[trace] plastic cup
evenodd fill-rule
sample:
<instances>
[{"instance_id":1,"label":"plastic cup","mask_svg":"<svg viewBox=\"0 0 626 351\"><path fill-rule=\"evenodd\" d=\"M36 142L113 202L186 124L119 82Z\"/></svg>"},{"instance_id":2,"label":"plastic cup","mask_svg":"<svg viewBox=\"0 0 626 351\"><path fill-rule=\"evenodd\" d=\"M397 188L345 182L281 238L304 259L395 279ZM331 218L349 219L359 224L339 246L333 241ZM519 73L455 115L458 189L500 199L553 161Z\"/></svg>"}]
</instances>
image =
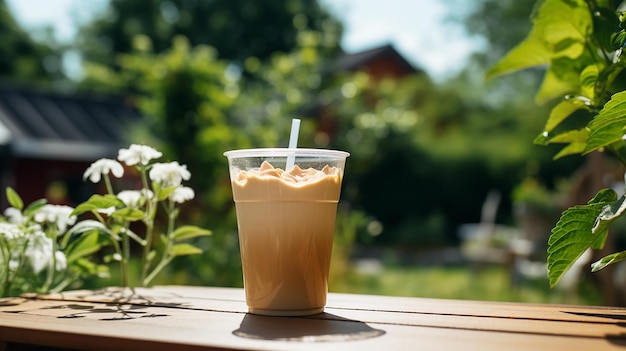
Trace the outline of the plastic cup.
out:
<instances>
[{"instance_id":1,"label":"plastic cup","mask_svg":"<svg viewBox=\"0 0 626 351\"><path fill-rule=\"evenodd\" d=\"M347 152L331 150L271 148L228 151L224 153L229 162L229 169L238 225L244 287L249 312L254 314L288 316L309 315L323 312L328 290L328 278L337 207L339 199ZM295 158L293 167L288 173L284 171L288 158Z\"/></svg>"}]
</instances>

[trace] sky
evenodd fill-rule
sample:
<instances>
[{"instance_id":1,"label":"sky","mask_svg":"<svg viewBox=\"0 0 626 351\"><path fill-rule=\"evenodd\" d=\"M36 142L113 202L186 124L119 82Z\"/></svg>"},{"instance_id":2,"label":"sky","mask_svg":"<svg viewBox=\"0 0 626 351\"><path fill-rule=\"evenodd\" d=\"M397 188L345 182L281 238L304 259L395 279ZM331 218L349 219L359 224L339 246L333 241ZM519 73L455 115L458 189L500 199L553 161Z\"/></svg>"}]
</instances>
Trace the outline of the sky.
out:
<instances>
[{"instance_id":1,"label":"sky","mask_svg":"<svg viewBox=\"0 0 626 351\"><path fill-rule=\"evenodd\" d=\"M461 24L448 22L446 18L452 9L448 0L319 0L324 4L344 23L345 31L342 43L344 50L351 53L390 43L414 66L425 70L436 80L443 80L452 76L460 70L471 53L481 45L480 41L467 37ZM46 26L52 26L58 39L62 41L70 41L76 32L76 23L86 22L94 11L106 7L107 0L6 0L7 4L19 23L26 28L40 28Z\"/></svg>"}]
</instances>

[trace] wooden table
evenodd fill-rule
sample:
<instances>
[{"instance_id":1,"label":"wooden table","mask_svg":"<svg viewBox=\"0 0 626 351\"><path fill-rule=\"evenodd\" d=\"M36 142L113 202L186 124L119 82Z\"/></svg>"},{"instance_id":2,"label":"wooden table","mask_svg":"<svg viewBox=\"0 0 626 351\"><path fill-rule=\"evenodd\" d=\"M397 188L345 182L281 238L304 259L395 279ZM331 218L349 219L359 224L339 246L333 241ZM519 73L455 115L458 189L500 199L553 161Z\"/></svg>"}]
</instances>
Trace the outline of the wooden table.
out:
<instances>
[{"instance_id":1,"label":"wooden table","mask_svg":"<svg viewBox=\"0 0 626 351\"><path fill-rule=\"evenodd\" d=\"M163 286L149 289L138 289L130 300L117 289L112 288L100 291L76 291L53 295L0 299L0 350L37 350L41 347L78 350L244 350L430 350L551 350L609 350L626 348L626 309L622 308L486 302L377 296L330 293L325 313L308 317L266 317L247 314L242 289L180 286Z\"/></svg>"}]
</instances>

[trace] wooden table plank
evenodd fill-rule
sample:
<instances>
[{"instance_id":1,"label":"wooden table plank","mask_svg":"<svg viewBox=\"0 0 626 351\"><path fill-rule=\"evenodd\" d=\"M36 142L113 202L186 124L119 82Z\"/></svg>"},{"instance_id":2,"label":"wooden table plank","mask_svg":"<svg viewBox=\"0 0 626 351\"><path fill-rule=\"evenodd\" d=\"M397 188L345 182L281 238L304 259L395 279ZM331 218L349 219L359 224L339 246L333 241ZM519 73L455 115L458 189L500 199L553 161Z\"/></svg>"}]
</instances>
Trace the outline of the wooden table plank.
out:
<instances>
[{"instance_id":1,"label":"wooden table plank","mask_svg":"<svg viewBox=\"0 0 626 351\"><path fill-rule=\"evenodd\" d=\"M599 307L586 307L554 305L537 305L513 303L448 300L357 295L353 294L336 294L330 293L326 312L346 318L371 323L379 323L490 331L513 331L529 333L578 336L599 337L609 334L618 334L622 331L621 323L626 317L626 311L622 309ZM137 295L132 302L137 304L168 305L183 308L233 312L246 312L244 296L241 289L225 288L211 289L211 294L207 297L206 288L180 287L170 286L153 290L137 289ZM81 301L115 301L115 295L106 292L99 294L89 291L79 292L43 297ZM325 314L324 318L332 318Z\"/></svg>"},{"instance_id":2,"label":"wooden table plank","mask_svg":"<svg viewBox=\"0 0 626 351\"><path fill-rule=\"evenodd\" d=\"M89 350L153 350L157 349L196 350L205 349L298 350L331 350L351 348L362 350L413 350L420 348L431 350L603 350L622 349L626 346L625 309L581 306L563 306L391 297L348 294L330 294L325 314L309 317L266 317L247 314L242 289L167 286L150 289L136 289L136 295L129 301L122 301L115 290L71 292L53 295L0 300L0 341Z\"/></svg>"}]
</instances>

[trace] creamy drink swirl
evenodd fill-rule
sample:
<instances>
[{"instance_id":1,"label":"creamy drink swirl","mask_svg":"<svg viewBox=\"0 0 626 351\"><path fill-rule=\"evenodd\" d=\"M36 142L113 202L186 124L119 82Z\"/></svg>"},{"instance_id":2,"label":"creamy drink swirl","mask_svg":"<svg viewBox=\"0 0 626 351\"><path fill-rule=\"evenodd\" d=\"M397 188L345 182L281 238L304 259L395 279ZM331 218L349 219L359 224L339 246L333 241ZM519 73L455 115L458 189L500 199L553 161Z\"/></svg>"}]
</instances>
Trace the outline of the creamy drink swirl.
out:
<instances>
[{"instance_id":1,"label":"creamy drink swirl","mask_svg":"<svg viewBox=\"0 0 626 351\"><path fill-rule=\"evenodd\" d=\"M345 156L338 167L328 165L302 168L297 164L287 172L265 161L260 166L244 170L231 168L231 179L233 195L236 207L246 300L251 313L271 315L302 315L322 312L325 305L328 288L328 277L337 206L340 194Z\"/></svg>"}]
</instances>

